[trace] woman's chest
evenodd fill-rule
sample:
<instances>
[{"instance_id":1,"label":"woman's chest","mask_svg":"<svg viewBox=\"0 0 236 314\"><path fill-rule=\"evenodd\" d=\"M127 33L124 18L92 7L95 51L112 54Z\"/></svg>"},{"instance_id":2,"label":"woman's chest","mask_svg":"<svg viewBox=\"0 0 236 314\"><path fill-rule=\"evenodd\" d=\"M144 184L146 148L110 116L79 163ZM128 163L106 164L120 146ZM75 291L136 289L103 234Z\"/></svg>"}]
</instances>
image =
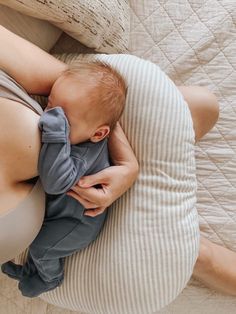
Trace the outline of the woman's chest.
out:
<instances>
[{"instance_id":1,"label":"woman's chest","mask_svg":"<svg viewBox=\"0 0 236 314\"><path fill-rule=\"evenodd\" d=\"M28 108L18 103L4 98L0 98L0 173L0 190L3 188L4 182L8 182L12 183L17 182L24 181L37 175L37 162L41 144L40 137L40 132L38 128L38 124L39 116Z\"/></svg>"},{"instance_id":2,"label":"woman's chest","mask_svg":"<svg viewBox=\"0 0 236 314\"><path fill-rule=\"evenodd\" d=\"M8 211L13 209L17 207L29 194L33 187L33 185L22 182L23 183L11 184L10 185L6 183L1 186L0 193L0 216L7 212Z\"/></svg>"}]
</instances>

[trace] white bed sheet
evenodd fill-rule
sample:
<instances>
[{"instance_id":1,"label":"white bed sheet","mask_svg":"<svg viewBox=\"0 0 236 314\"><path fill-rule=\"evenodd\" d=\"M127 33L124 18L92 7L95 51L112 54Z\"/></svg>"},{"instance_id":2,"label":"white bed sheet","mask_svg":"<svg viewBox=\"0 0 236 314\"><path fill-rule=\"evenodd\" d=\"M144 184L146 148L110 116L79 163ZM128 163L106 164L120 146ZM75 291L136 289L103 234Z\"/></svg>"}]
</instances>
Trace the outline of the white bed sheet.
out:
<instances>
[{"instance_id":1,"label":"white bed sheet","mask_svg":"<svg viewBox=\"0 0 236 314\"><path fill-rule=\"evenodd\" d=\"M220 116L216 125L196 146L198 189L197 197L198 197L197 207L199 214L201 233L214 242L225 246L236 251L236 0L130 0L131 10L130 52L138 56L155 62L179 85L197 85L206 86L217 95L220 105ZM236 313L236 297L225 296L207 288L197 281L192 279L178 298L171 304L159 313L165 314L169 313L182 314L198 313L231 314Z\"/></svg>"}]
</instances>

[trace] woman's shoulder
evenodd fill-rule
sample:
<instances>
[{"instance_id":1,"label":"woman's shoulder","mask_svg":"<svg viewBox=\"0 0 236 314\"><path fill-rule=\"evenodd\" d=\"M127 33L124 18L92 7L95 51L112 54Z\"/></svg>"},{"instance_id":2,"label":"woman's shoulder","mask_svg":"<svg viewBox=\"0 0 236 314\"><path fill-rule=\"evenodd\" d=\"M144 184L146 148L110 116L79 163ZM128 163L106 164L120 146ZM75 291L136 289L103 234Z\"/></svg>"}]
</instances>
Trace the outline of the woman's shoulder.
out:
<instances>
[{"instance_id":1,"label":"woman's shoulder","mask_svg":"<svg viewBox=\"0 0 236 314\"><path fill-rule=\"evenodd\" d=\"M43 111L40 105L33 99L21 85L5 72L0 69L0 97L5 99L9 99L20 103L24 106L28 107L29 108L33 111L41 115Z\"/></svg>"}]
</instances>

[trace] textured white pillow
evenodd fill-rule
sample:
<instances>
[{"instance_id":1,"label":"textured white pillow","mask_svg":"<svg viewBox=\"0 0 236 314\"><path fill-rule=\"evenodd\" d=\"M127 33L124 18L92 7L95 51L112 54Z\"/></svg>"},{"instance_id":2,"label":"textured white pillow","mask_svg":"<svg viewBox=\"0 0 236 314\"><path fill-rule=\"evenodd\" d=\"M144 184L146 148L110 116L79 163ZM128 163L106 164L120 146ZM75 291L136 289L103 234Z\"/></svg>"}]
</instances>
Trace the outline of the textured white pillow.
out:
<instances>
[{"instance_id":1,"label":"textured white pillow","mask_svg":"<svg viewBox=\"0 0 236 314\"><path fill-rule=\"evenodd\" d=\"M46 51L50 51L51 49L57 41L60 36L62 32L59 28L57 28L48 22L33 18L20 13L14 10L3 5L0 5L0 24L16 34L28 40Z\"/></svg>"},{"instance_id":2,"label":"textured white pillow","mask_svg":"<svg viewBox=\"0 0 236 314\"><path fill-rule=\"evenodd\" d=\"M30 0L0 0L1 3L25 14L38 18L49 21L64 31L71 36L90 48L95 48L96 51L110 53L119 53L127 50L129 34L129 6L127 0L65 0L61 1L55 0L46 1Z\"/></svg>"},{"instance_id":3,"label":"textured white pillow","mask_svg":"<svg viewBox=\"0 0 236 314\"><path fill-rule=\"evenodd\" d=\"M66 259L64 284L55 290L42 295L42 299L58 306L91 314L150 314L157 311L175 299L185 286L191 275L198 253L199 236L198 217L195 207L196 180L195 175L194 140L193 126L189 109L175 85L155 64L130 55L97 55L96 58L105 61L118 70L126 79L128 86L128 93L125 111L121 120L123 128L134 150L140 165L140 174L136 183L129 191L113 204L109 211L108 218L97 240L84 250L71 256ZM65 55L60 58L68 63L82 58L74 55ZM87 56L82 59L87 60L95 56ZM23 262L23 255L17 261Z\"/></svg>"}]
</instances>

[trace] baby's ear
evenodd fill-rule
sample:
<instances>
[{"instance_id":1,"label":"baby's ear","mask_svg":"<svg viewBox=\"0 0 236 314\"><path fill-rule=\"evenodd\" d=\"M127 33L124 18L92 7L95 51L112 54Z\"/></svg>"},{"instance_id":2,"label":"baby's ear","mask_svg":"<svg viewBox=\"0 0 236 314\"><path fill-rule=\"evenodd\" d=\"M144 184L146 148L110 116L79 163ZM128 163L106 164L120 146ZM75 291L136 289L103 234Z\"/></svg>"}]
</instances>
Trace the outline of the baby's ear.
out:
<instances>
[{"instance_id":1,"label":"baby's ear","mask_svg":"<svg viewBox=\"0 0 236 314\"><path fill-rule=\"evenodd\" d=\"M107 125L103 125L98 128L97 129L94 134L90 139L90 141L94 142L98 142L105 138L106 137L107 137L110 131L110 127Z\"/></svg>"}]
</instances>

